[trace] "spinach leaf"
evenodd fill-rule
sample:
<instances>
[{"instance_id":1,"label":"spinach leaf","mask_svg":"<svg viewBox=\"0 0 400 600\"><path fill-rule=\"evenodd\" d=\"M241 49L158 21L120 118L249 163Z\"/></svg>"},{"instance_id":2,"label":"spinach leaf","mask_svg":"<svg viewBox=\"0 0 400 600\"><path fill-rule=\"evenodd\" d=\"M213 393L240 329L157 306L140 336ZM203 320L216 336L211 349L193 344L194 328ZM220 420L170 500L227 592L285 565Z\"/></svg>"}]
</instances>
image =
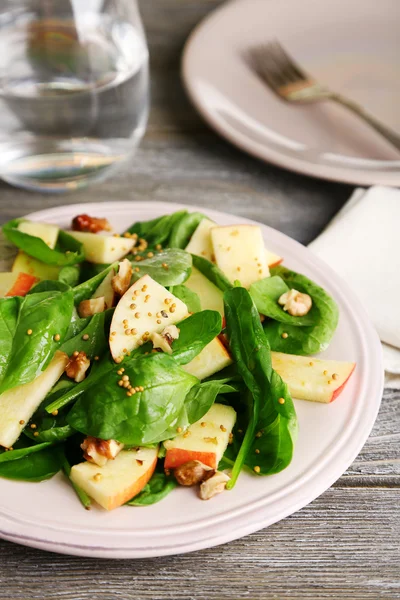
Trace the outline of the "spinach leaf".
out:
<instances>
[{"instance_id":1,"label":"spinach leaf","mask_svg":"<svg viewBox=\"0 0 400 600\"><path fill-rule=\"evenodd\" d=\"M73 288L74 303L77 305L83 300L91 298L99 286L112 268L117 268L118 263L114 263L109 265L99 273L95 275L90 279L87 280Z\"/></svg>"},{"instance_id":2,"label":"spinach leaf","mask_svg":"<svg viewBox=\"0 0 400 600\"><path fill-rule=\"evenodd\" d=\"M61 379L54 387L41 404L32 417L30 422L36 425L35 431L28 425L24 430L24 435L36 443L41 442L47 442L54 443L64 441L76 432L66 423L66 413L62 412L53 415L48 413L45 409L50 400L58 397L74 384L71 380Z\"/></svg>"},{"instance_id":3,"label":"spinach leaf","mask_svg":"<svg viewBox=\"0 0 400 600\"><path fill-rule=\"evenodd\" d=\"M132 234L137 234L139 238L143 238L148 242L149 246L154 246L158 244L163 244L168 247L168 240L175 225L188 213L185 209L181 211L178 211L170 215L165 215L146 222L138 222L132 225L127 231Z\"/></svg>"},{"instance_id":4,"label":"spinach leaf","mask_svg":"<svg viewBox=\"0 0 400 600\"><path fill-rule=\"evenodd\" d=\"M12 297L8 298L0 299L0 351L0 382L4 377L8 367L10 357L12 353L13 341L17 326L20 307L23 300L19 297Z\"/></svg>"},{"instance_id":5,"label":"spinach leaf","mask_svg":"<svg viewBox=\"0 0 400 600\"><path fill-rule=\"evenodd\" d=\"M139 262L133 260L134 268L134 272L133 276L135 281L147 274L160 284L166 287L177 286L185 282L190 277L192 266L192 258L190 254L180 249L167 249L157 254L151 258L147 258Z\"/></svg>"},{"instance_id":6,"label":"spinach leaf","mask_svg":"<svg viewBox=\"0 0 400 600\"><path fill-rule=\"evenodd\" d=\"M279 322L296 326L312 326L315 322L315 317L310 313L304 316L295 317L285 312L278 302L281 295L289 291L288 287L281 277L277 276L272 276L256 282L251 285L249 291L259 313L264 315Z\"/></svg>"},{"instance_id":7,"label":"spinach leaf","mask_svg":"<svg viewBox=\"0 0 400 600\"><path fill-rule=\"evenodd\" d=\"M71 471L71 467L65 455L62 458L62 469L65 474L68 478L75 492L85 509L89 510L91 506L91 499L85 491L71 480L70 475Z\"/></svg>"},{"instance_id":8,"label":"spinach leaf","mask_svg":"<svg viewBox=\"0 0 400 600\"><path fill-rule=\"evenodd\" d=\"M200 256L192 255L193 265L196 268L215 285L222 291L225 292L233 287L231 283L224 274L217 266L206 259Z\"/></svg>"},{"instance_id":9,"label":"spinach leaf","mask_svg":"<svg viewBox=\"0 0 400 600\"><path fill-rule=\"evenodd\" d=\"M173 294L186 304L189 312L194 313L201 311L201 306L200 299L197 293L193 291L184 285L178 285L170 288L171 293Z\"/></svg>"},{"instance_id":10,"label":"spinach leaf","mask_svg":"<svg viewBox=\"0 0 400 600\"><path fill-rule=\"evenodd\" d=\"M86 392L77 401L68 416L67 421L75 429L83 433L104 439L115 439L121 443L143 445L159 441L162 434L179 415L188 392L199 380L181 369L171 356L161 353L138 357L134 360L124 362L124 375L128 376L132 386L141 389L129 397L127 390L117 384L121 377L116 373L120 366L116 364L113 372L102 377Z\"/></svg>"},{"instance_id":11,"label":"spinach leaf","mask_svg":"<svg viewBox=\"0 0 400 600\"><path fill-rule=\"evenodd\" d=\"M80 272L81 274L80 266L66 266L61 269L58 276L58 280L63 283L67 284L68 286L73 287L77 286L80 280Z\"/></svg>"},{"instance_id":12,"label":"spinach leaf","mask_svg":"<svg viewBox=\"0 0 400 600\"><path fill-rule=\"evenodd\" d=\"M282 278L288 286L310 295L313 301L313 305L309 315L313 320L315 324L308 327L298 327L273 321L267 321L264 326L264 331L272 350L292 354L309 355L319 353L327 348L337 327L339 316L338 308L334 300L320 287L303 275L290 271L284 267L278 266L271 270L272 275L276 275ZM281 337L286 332L287 336Z\"/></svg>"},{"instance_id":13,"label":"spinach leaf","mask_svg":"<svg viewBox=\"0 0 400 600\"><path fill-rule=\"evenodd\" d=\"M256 472L264 475L280 471L290 463L297 429L297 419L293 403L286 386L272 368L269 346L265 338L256 308L248 292L244 288L236 287L224 293L225 311L230 348L240 374L248 390L245 397L246 405L246 430L243 440L238 447L231 479L227 485L228 490L233 487L243 466L255 464L252 449L256 447L260 452L256 457ZM263 444L257 445L264 435L266 440Z\"/></svg>"},{"instance_id":14,"label":"spinach leaf","mask_svg":"<svg viewBox=\"0 0 400 600\"><path fill-rule=\"evenodd\" d=\"M50 478L60 471L62 463L62 454L59 448L55 447L46 447L39 451L32 450L33 446L28 454L18 459L0 463L0 476L8 479L28 481L36 482L45 480Z\"/></svg>"},{"instance_id":15,"label":"spinach leaf","mask_svg":"<svg viewBox=\"0 0 400 600\"><path fill-rule=\"evenodd\" d=\"M62 344L59 350L61 350L70 356L76 351L84 351L89 358L92 359L96 356L101 356L106 350L108 346L108 340L106 336L105 326L106 320L106 312L98 313L89 318L88 322L85 326L79 333ZM87 335L89 339L85 339Z\"/></svg>"},{"instance_id":16,"label":"spinach leaf","mask_svg":"<svg viewBox=\"0 0 400 600\"><path fill-rule=\"evenodd\" d=\"M179 332L179 338L173 342L172 347L173 353L173 357L180 366L188 363L200 353L214 338L220 334L222 326L222 319L220 313L210 310L205 310L194 314L185 319L178 324Z\"/></svg>"},{"instance_id":17,"label":"spinach leaf","mask_svg":"<svg viewBox=\"0 0 400 600\"><path fill-rule=\"evenodd\" d=\"M0 393L15 386L28 383L34 379L46 368L56 351L61 345L70 323L73 305L72 291L62 293L56 292L45 292L29 295L23 298L19 312L17 324L14 335L11 352L8 356L7 362L0 387ZM0 342L3 355L3 339L0 337ZM61 337L55 339L57 335ZM7 342L7 333L5 341Z\"/></svg>"},{"instance_id":18,"label":"spinach leaf","mask_svg":"<svg viewBox=\"0 0 400 600\"><path fill-rule=\"evenodd\" d=\"M49 441L44 443L39 443L34 445L30 445L26 447L23 447L16 449L0 453L0 464L12 461L18 460L29 455L37 452L41 452L44 449L50 446L51 444Z\"/></svg>"},{"instance_id":19,"label":"spinach leaf","mask_svg":"<svg viewBox=\"0 0 400 600\"><path fill-rule=\"evenodd\" d=\"M162 471L158 472L155 472L148 483L139 494L126 503L127 505L134 506L146 506L157 503L166 497L170 492L176 488L178 484L172 476L168 476Z\"/></svg>"},{"instance_id":20,"label":"spinach leaf","mask_svg":"<svg viewBox=\"0 0 400 600\"><path fill-rule=\"evenodd\" d=\"M70 286L60 281L52 280L43 280L34 285L26 294L29 295L38 293L55 291L64 292L69 290Z\"/></svg>"},{"instance_id":21,"label":"spinach leaf","mask_svg":"<svg viewBox=\"0 0 400 600\"><path fill-rule=\"evenodd\" d=\"M84 256L82 244L77 241L71 236L60 229L57 245L57 249L51 249L41 238L22 232L18 230L18 225L24 219L15 219L3 225L3 231L8 240L21 249L27 254L46 264L60 266L71 265L84 261Z\"/></svg>"},{"instance_id":22,"label":"spinach leaf","mask_svg":"<svg viewBox=\"0 0 400 600\"><path fill-rule=\"evenodd\" d=\"M169 241L169 246L184 249L187 245L194 232L202 220L207 217L201 213L197 212L185 214L181 219L176 222L172 229Z\"/></svg>"}]
</instances>

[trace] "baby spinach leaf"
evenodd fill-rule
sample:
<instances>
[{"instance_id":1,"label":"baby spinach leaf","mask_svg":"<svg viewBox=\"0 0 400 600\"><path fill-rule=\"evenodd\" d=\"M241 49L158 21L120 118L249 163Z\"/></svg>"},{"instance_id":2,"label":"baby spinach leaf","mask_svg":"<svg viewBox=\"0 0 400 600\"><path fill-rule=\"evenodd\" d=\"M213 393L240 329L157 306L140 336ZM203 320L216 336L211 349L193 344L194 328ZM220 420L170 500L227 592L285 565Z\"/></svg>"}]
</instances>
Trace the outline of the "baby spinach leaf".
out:
<instances>
[{"instance_id":1,"label":"baby spinach leaf","mask_svg":"<svg viewBox=\"0 0 400 600\"><path fill-rule=\"evenodd\" d=\"M52 444L49 442L45 442L32 445L0 453L0 464L12 461L18 460L31 454L38 452L40 452Z\"/></svg>"},{"instance_id":2,"label":"baby spinach leaf","mask_svg":"<svg viewBox=\"0 0 400 600\"><path fill-rule=\"evenodd\" d=\"M154 504L162 500L172 491L176 488L178 484L172 476L168 476L162 471L160 472L155 472L148 483L139 494L126 503L127 505L134 506L146 506Z\"/></svg>"},{"instance_id":3,"label":"baby spinach leaf","mask_svg":"<svg viewBox=\"0 0 400 600\"><path fill-rule=\"evenodd\" d=\"M82 244L65 232L60 229L56 249L51 249L41 238L22 232L18 230L18 225L24 219L15 219L3 225L3 231L8 240L21 249L27 254L46 264L60 266L71 265L84 261L84 256Z\"/></svg>"},{"instance_id":4,"label":"baby spinach leaf","mask_svg":"<svg viewBox=\"0 0 400 600\"><path fill-rule=\"evenodd\" d=\"M192 255L193 262L193 266L196 268L222 291L225 292L233 287L231 283L224 274L217 266L206 259L202 257L196 255Z\"/></svg>"},{"instance_id":5,"label":"baby spinach leaf","mask_svg":"<svg viewBox=\"0 0 400 600\"><path fill-rule=\"evenodd\" d=\"M73 288L74 303L77 305L83 300L91 298L94 293L98 287L102 282L112 268L117 269L117 263L113 263L96 275Z\"/></svg>"},{"instance_id":6,"label":"baby spinach leaf","mask_svg":"<svg viewBox=\"0 0 400 600\"><path fill-rule=\"evenodd\" d=\"M58 276L58 280L63 283L67 284L68 286L73 287L77 286L80 280L80 275L81 271L80 266L77 265L73 266L66 266L61 269Z\"/></svg>"},{"instance_id":7,"label":"baby spinach leaf","mask_svg":"<svg viewBox=\"0 0 400 600\"><path fill-rule=\"evenodd\" d=\"M216 380L214 381L210 381L202 382L194 386L189 392L185 400L185 406L187 413L188 422L191 424L201 419L208 411L214 403L218 395L223 394L235 393L240 389L236 386L223 383Z\"/></svg>"},{"instance_id":8,"label":"baby spinach leaf","mask_svg":"<svg viewBox=\"0 0 400 600\"><path fill-rule=\"evenodd\" d=\"M160 284L166 287L177 286L185 282L190 277L192 266L192 258L190 254L180 249L167 249L150 258L147 258L139 262L134 262L135 269L133 276L135 281L147 274Z\"/></svg>"},{"instance_id":9,"label":"baby spinach leaf","mask_svg":"<svg viewBox=\"0 0 400 600\"><path fill-rule=\"evenodd\" d=\"M134 360L124 362L124 375L128 376L132 386L144 389L130 396L127 395L127 390L117 384L121 377L116 373L120 365L116 365L112 373L102 377L86 392L84 392L73 407L67 418L68 423L75 429L83 433L104 439L115 439L123 443L140 445L157 442L165 430L178 417L188 392L199 380L181 369L171 356L161 353L138 357Z\"/></svg>"},{"instance_id":10,"label":"baby spinach leaf","mask_svg":"<svg viewBox=\"0 0 400 600\"><path fill-rule=\"evenodd\" d=\"M36 443L41 442L47 442L54 443L64 441L76 432L66 423L66 411L55 414L50 414L44 409L52 398L54 399L59 396L75 383L70 380L61 379L41 404L34 414L31 419L31 422L37 426L33 431L29 425L24 428L24 435Z\"/></svg>"},{"instance_id":11,"label":"baby spinach leaf","mask_svg":"<svg viewBox=\"0 0 400 600\"><path fill-rule=\"evenodd\" d=\"M266 341L256 308L248 292L244 288L236 287L224 293L225 311L230 348L240 374L248 390L245 397L246 405L245 417L247 426L244 437L238 448L230 480L227 485L229 490L233 487L243 466L253 462L252 449L264 434L268 440L263 447L265 454L257 454L258 460L257 465L261 474L271 474L286 467L291 461L295 436L297 429L297 420L293 403L285 385L277 374L272 370L269 345ZM274 435L269 435L268 431L273 431ZM272 428L273 423L277 423L276 427ZM278 400L283 398L283 404Z\"/></svg>"},{"instance_id":12,"label":"baby spinach leaf","mask_svg":"<svg viewBox=\"0 0 400 600\"><path fill-rule=\"evenodd\" d=\"M205 310L194 314L182 321L177 325L179 329L179 338L173 342L172 347L174 360L181 366L188 363L200 353L205 347L209 343L220 334L222 326L222 319L220 313L210 310Z\"/></svg>"},{"instance_id":13,"label":"baby spinach leaf","mask_svg":"<svg viewBox=\"0 0 400 600\"><path fill-rule=\"evenodd\" d=\"M168 247L168 240L175 225L187 214L187 210L182 210L169 215L165 215L146 222L138 222L133 224L127 231L132 234L137 234L139 238L143 238L148 242L149 246L154 246L158 244L162 244Z\"/></svg>"},{"instance_id":14,"label":"baby spinach leaf","mask_svg":"<svg viewBox=\"0 0 400 600\"><path fill-rule=\"evenodd\" d=\"M184 249L187 245L194 232L202 220L206 218L204 214L197 212L189 213L182 216L173 226L169 240L169 246L172 247Z\"/></svg>"},{"instance_id":15,"label":"baby spinach leaf","mask_svg":"<svg viewBox=\"0 0 400 600\"><path fill-rule=\"evenodd\" d=\"M275 321L267 321L264 326L264 331L272 350L292 354L309 355L319 353L327 348L337 327L339 316L338 308L334 300L320 287L305 276L289 270L284 267L278 266L271 270L271 274L281 277L288 286L311 296L313 304L308 316L313 319L314 325L305 327L297 327ZM281 337L285 332L288 336Z\"/></svg>"},{"instance_id":16,"label":"baby spinach leaf","mask_svg":"<svg viewBox=\"0 0 400 600\"><path fill-rule=\"evenodd\" d=\"M30 289L27 293L27 295L30 295L38 293L56 291L62 292L70 290L70 286L60 281L54 280L44 280L39 282Z\"/></svg>"},{"instance_id":17,"label":"baby spinach leaf","mask_svg":"<svg viewBox=\"0 0 400 600\"><path fill-rule=\"evenodd\" d=\"M29 453L18 459L0 463L0 476L8 479L28 481L36 482L45 480L50 478L60 471L62 464L62 453L58 447L45 447L39 451L33 450L34 446L32 446Z\"/></svg>"},{"instance_id":18,"label":"baby spinach leaf","mask_svg":"<svg viewBox=\"0 0 400 600\"><path fill-rule=\"evenodd\" d=\"M272 276L256 282L251 285L249 291L259 313L282 323L290 324L296 326L312 326L315 322L315 318L310 313L304 316L294 317L283 310L283 307L277 303L281 295L289 291L288 287L281 277L277 276Z\"/></svg>"},{"instance_id":19,"label":"baby spinach leaf","mask_svg":"<svg viewBox=\"0 0 400 600\"><path fill-rule=\"evenodd\" d=\"M104 353L108 346L108 342L105 330L106 312L98 313L89 318L88 322L85 326L79 333L62 344L59 350L61 350L70 356L76 351L84 351L89 358L92 359L96 356L100 356ZM88 336L88 339L84 339Z\"/></svg>"},{"instance_id":20,"label":"baby spinach leaf","mask_svg":"<svg viewBox=\"0 0 400 600\"><path fill-rule=\"evenodd\" d=\"M201 305L200 300L198 294L190 289L184 285L178 285L170 288L171 293L173 294L186 304L189 312L194 313L201 311Z\"/></svg>"},{"instance_id":21,"label":"baby spinach leaf","mask_svg":"<svg viewBox=\"0 0 400 600\"><path fill-rule=\"evenodd\" d=\"M29 295L23 298L19 312L17 325L15 330L11 352L8 358L0 387L0 393L15 386L28 383L37 377L45 368L52 358L55 352L61 345L70 323L73 305L72 291L62 293L58 292L45 292ZM54 339L57 333L60 337L58 341ZM4 339L0 339L1 347Z\"/></svg>"},{"instance_id":22,"label":"baby spinach leaf","mask_svg":"<svg viewBox=\"0 0 400 600\"><path fill-rule=\"evenodd\" d=\"M12 297L0 299L0 382L4 377L9 364L9 360L12 353L13 343L18 321L18 316L21 304L24 301L19 297Z\"/></svg>"}]
</instances>

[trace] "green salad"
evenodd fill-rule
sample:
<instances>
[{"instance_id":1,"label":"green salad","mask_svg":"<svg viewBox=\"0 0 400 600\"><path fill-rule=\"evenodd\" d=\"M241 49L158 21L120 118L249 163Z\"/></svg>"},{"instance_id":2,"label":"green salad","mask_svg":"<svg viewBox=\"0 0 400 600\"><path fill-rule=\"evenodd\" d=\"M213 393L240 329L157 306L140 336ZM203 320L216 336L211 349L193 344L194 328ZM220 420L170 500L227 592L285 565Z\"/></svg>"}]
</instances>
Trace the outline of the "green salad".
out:
<instances>
[{"instance_id":1,"label":"green salad","mask_svg":"<svg viewBox=\"0 0 400 600\"><path fill-rule=\"evenodd\" d=\"M18 250L11 272L0 274L0 477L39 483L62 471L84 507L89 509L93 501L109 511L122 505L147 506L162 500L178 486L198 486L200 499L206 500L234 487L242 470L256 477L279 473L291 463L299 430L293 398L329 404L339 395L355 367L354 363L328 360L313 357L327 348L338 324L338 307L328 293L314 282L282 265L284 259L265 246L260 227L251 224L220 226L198 212L179 211L150 221L134 223L125 233L115 234L105 219L80 214L73 219L70 232L53 225L18 219L3 225L3 233Z\"/></svg>"}]
</instances>

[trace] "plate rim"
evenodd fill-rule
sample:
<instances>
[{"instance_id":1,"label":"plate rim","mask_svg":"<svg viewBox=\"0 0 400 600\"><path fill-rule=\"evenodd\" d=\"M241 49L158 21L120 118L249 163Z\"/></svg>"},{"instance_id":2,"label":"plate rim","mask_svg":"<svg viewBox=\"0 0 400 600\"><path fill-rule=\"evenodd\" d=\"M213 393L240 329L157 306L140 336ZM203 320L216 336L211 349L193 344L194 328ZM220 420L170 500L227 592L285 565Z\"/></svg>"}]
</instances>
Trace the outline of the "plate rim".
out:
<instances>
[{"instance_id":1,"label":"plate rim","mask_svg":"<svg viewBox=\"0 0 400 600\"><path fill-rule=\"evenodd\" d=\"M151 201L118 201L116 202L99 202L65 205L44 209L25 216L34 220L49 219L50 214L58 222L68 214L69 218L77 212L98 211L112 208L113 212L119 210L140 213L141 208L149 210L149 206L160 215L182 208L201 211L215 219L228 217L242 222L261 226L265 235L271 230L285 244L297 247L310 258L314 270L322 270L332 277L335 284L343 290L341 300L354 306L357 301L357 318L353 320L359 329L362 323L364 337L369 338L368 359L381 367L379 371L375 367L375 374L368 386L370 397L374 399L374 404L370 401L362 431L356 429L357 443L352 439L351 450L340 447L340 452L347 454L335 468L329 467L330 476L313 486L313 490L306 494L300 494L301 498L277 512L272 520L265 512L265 507L258 507L250 514L244 513L245 518L240 527L219 533L207 533L208 537L185 541L181 544L174 543L160 547L148 544L146 548L137 548L135 544L122 547L115 547L105 545L75 544L70 541L62 541L64 532L59 533L57 540L46 539L46 531L42 536L24 535L21 524L16 523L4 531L2 522L7 521L0 508L0 537L20 544L63 554L92 557L115 558L145 558L184 553L211 547L231 541L259 530L272 524L299 510L311 502L329 488L345 471L351 464L363 446L371 431L380 407L384 383L383 374L382 349L377 335L364 309L360 309L358 301L345 282L320 259L304 246L281 232L259 222L223 212L192 205ZM337 462L337 455L333 452L329 459L329 464ZM342 434L338 441L346 441ZM299 488L307 487L307 480ZM165 541L170 534L163 534ZM362 387L366 388L366 382L362 382ZM320 477L320 466L316 476ZM360 425L358 421L354 421L354 425ZM349 430L347 438L353 432ZM285 487L291 486L290 481Z\"/></svg>"},{"instance_id":2,"label":"plate rim","mask_svg":"<svg viewBox=\"0 0 400 600\"><path fill-rule=\"evenodd\" d=\"M219 17L220 13L231 12L235 5L243 4L249 0L229 0L222 5L217 7L204 17L194 28L189 35L184 45L181 61L181 80L190 100L203 119L223 138L239 149L264 162L308 177L348 184L365 186L376 185L383 185L396 186L400 185L400 171L387 172L377 169L368 171L355 168L344 169L336 166L313 163L276 151L267 144L257 144L249 140L240 132L230 128L217 118L213 111L209 110L197 92L193 80L190 63L194 46L198 37L214 19Z\"/></svg>"}]
</instances>

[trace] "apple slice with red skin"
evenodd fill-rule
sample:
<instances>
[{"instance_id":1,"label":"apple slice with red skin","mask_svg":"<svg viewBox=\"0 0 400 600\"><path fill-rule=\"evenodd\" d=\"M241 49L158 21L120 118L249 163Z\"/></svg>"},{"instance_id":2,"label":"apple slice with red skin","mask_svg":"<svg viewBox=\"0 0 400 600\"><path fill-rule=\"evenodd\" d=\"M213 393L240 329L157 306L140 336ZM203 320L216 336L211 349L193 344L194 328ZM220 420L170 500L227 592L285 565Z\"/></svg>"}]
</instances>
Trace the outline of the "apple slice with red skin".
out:
<instances>
[{"instance_id":1,"label":"apple slice with red skin","mask_svg":"<svg viewBox=\"0 0 400 600\"><path fill-rule=\"evenodd\" d=\"M313 357L307 357L275 352L271 352L272 366L288 386L289 391L294 398L325 403L330 403L340 395L351 376L357 364L350 362L318 359Z\"/></svg>"},{"instance_id":2,"label":"apple slice with red skin","mask_svg":"<svg viewBox=\"0 0 400 600\"><path fill-rule=\"evenodd\" d=\"M40 280L36 277L26 273L13 273L0 273L0 297L25 296L36 282Z\"/></svg>"}]
</instances>

